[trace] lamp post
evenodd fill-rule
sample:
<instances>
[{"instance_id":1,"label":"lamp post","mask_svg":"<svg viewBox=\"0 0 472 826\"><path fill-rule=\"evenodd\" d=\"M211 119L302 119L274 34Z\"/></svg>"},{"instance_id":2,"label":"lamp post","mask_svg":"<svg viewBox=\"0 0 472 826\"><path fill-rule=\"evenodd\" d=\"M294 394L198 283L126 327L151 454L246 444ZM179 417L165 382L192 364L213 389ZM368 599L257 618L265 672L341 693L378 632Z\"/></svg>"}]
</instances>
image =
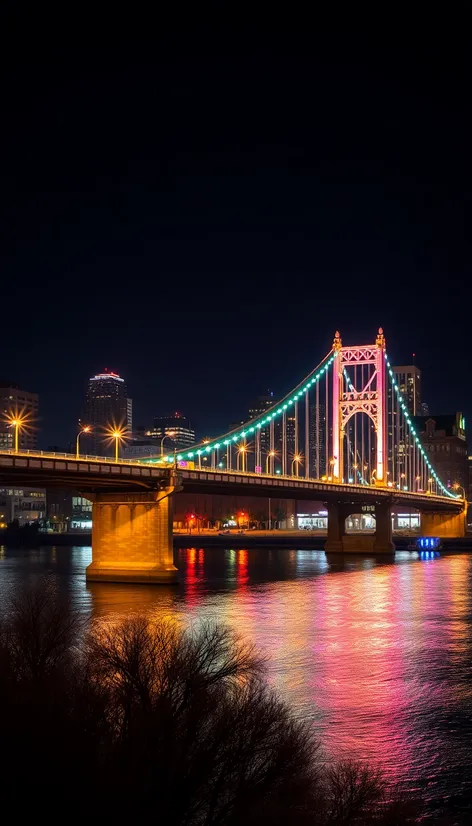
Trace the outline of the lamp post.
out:
<instances>
[{"instance_id":1,"label":"lamp post","mask_svg":"<svg viewBox=\"0 0 472 826\"><path fill-rule=\"evenodd\" d=\"M162 458L164 454L164 447L163 449L164 442L166 438L172 439L174 438L176 434L174 431L167 432L161 439L160 457Z\"/></svg>"},{"instance_id":2,"label":"lamp post","mask_svg":"<svg viewBox=\"0 0 472 826\"><path fill-rule=\"evenodd\" d=\"M242 472L245 472L245 455L247 451L247 447L244 445L240 445L239 447L238 445L237 464L237 468L239 471L239 457L241 454L242 460Z\"/></svg>"},{"instance_id":3,"label":"lamp post","mask_svg":"<svg viewBox=\"0 0 472 826\"><path fill-rule=\"evenodd\" d=\"M299 464L301 461L301 455L297 455L293 458L292 463L292 474L290 475L294 476L294 475L298 477L299 473L298 472L299 468ZM296 473L294 473L294 464L296 468Z\"/></svg>"},{"instance_id":4,"label":"lamp post","mask_svg":"<svg viewBox=\"0 0 472 826\"><path fill-rule=\"evenodd\" d=\"M126 432L124 427L118 427L114 426L106 432L110 440L115 440L115 448L114 450L116 463L119 459L119 447L120 443L125 437Z\"/></svg>"},{"instance_id":5,"label":"lamp post","mask_svg":"<svg viewBox=\"0 0 472 826\"><path fill-rule=\"evenodd\" d=\"M115 440L115 461L117 462L119 458L119 443L121 435L122 434L118 431L116 429L113 433L113 437Z\"/></svg>"},{"instance_id":6,"label":"lamp post","mask_svg":"<svg viewBox=\"0 0 472 826\"><path fill-rule=\"evenodd\" d=\"M268 452L266 459L266 475L270 474L269 473L269 459L273 458L277 455L276 454L275 450L272 450Z\"/></svg>"},{"instance_id":7,"label":"lamp post","mask_svg":"<svg viewBox=\"0 0 472 826\"><path fill-rule=\"evenodd\" d=\"M79 444L80 436L84 433L90 433L91 431L91 427L87 425L82 428L79 431L76 438L76 457L78 460L80 455L79 450Z\"/></svg>"},{"instance_id":8,"label":"lamp post","mask_svg":"<svg viewBox=\"0 0 472 826\"><path fill-rule=\"evenodd\" d=\"M454 483L452 487L453 487L454 490L461 490L462 492L462 497L465 501L467 497L466 498L465 488L457 483Z\"/></svg>"},{"instance_id":9,"label":"lamp post","mask_svg":"<svg viewBox=\"0 0 472 826\"><path fill-rule=\"evenodd\" d=\"M14 450L17 454L19 450L19 431L21 427L22 423L22 418L11 418L11 424L14 428Z\"/></svg>"}]
</instances>

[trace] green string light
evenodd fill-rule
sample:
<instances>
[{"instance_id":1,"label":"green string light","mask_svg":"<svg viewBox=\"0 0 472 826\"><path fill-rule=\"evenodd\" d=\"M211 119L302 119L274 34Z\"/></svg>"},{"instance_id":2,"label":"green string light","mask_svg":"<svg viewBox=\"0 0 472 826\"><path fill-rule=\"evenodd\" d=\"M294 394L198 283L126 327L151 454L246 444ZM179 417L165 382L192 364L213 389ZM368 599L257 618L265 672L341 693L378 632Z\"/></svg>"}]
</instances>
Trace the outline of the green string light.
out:
<instances>
[{"instance_id":1,"label":"green string light","mask_svg":"<svg viewBox=\"0 0 472 826\"><path fill-rule=\"evenodd\" d=\"M266 417L254 423L249 427L237 434L224 440L223 443L227 445L237 441L242 438L245 438L248 432L253 433L257 427L258 431L264 426L271 423L274 418L280 415L301 398L304 392L308 392L311 386L320 380L324 372L326 372L334 361L335 356L331 355L324 366L320 368L316 374L311 378L303 388L295 393L293 397L266 415ZM221 443L217 443L211 443L205 448L206 452L219 448ZM194 455L194 451L183 454L183 458L191 459ZM198 457L203 452L197 449L196 453Z\"/></svg>"},{"instance_id":2,"label":"green string light","mask_svg":"<svg viewBox=\"0 0 472 826\"><path fill-rule=\"evenodd\" d=\"M426 466L431 472L434 479L437 483L441 491L445 493L450 498L460 498L452 493L441 481L433 468L414 427L411 425L411 421L409 417L405 415L405 419L409 426L410 433L415 436L415 440L421 454L425 462ZM395 390L396 395L403 411L407 410L397 384L393 379L394 374L392 370L389 369L389 373L392 378L391 382ZM388 368L391 368L391 366L386 353L385 354L385 359Z\"/></svg>"}]
</instances>

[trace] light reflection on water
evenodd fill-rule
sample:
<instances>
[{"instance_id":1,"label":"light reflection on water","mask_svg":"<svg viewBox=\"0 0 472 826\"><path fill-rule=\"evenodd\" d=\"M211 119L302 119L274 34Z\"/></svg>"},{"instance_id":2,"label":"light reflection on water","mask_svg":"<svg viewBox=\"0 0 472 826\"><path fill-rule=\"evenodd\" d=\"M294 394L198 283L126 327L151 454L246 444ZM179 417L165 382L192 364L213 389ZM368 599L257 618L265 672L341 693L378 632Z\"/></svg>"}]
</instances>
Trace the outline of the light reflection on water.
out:
<instances>
[{"instance_id":1,"label":"light reflection on water","mask_svg":"<svg viewBox=\"0 0 472 826\"><path fill-rule=\"evenodd\" d=\"M348 756L364 759L383 768L392 782L400 782L420 792L434 811L451 807L464 812L472 792L469 770L472 755L471 606L470 590L472 554L419 559L417 554L398 553L394 565L369 557L343 557L310 550L191 548L176 552L181 575L180 586L140 586L85 583L84 571L92 556L89 548L47 547L32 550L6 549L0 550L0 600L18 583L31 582L48 573L79 609L95 617L146 610L156 616L173 615L187 623L209 617L223 621L254 642L268 655L269 680L302 716L311 720L322 742L326 758Z\"/></svg>"}]
</instances>

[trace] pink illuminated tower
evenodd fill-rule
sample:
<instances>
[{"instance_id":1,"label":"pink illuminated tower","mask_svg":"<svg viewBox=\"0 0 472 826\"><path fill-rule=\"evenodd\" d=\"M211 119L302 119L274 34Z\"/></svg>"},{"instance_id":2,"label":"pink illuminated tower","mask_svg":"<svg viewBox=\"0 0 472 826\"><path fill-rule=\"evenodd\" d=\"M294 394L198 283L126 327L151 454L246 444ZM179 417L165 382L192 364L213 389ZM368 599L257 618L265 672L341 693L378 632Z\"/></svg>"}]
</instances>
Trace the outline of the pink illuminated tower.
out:
<instances>
[{"instance_id":1,"label":"pink illuminated tower","mask_svg":"<svg viewBox=\"0 0 472 826\"><path fill-rule=\"evenodd\" d=\"M375 344L347 347L343 346L338 330L333 341L334 360L333 387L333 425L331 475L335 481L344 481L344 440L347 424L352 417L359 413L367 415L373 423L376 434L376 457L375 478L376 484L387 485L387 404L385 350L386 343L382 328L379 329Z\"/></svg>"}]
</instances>

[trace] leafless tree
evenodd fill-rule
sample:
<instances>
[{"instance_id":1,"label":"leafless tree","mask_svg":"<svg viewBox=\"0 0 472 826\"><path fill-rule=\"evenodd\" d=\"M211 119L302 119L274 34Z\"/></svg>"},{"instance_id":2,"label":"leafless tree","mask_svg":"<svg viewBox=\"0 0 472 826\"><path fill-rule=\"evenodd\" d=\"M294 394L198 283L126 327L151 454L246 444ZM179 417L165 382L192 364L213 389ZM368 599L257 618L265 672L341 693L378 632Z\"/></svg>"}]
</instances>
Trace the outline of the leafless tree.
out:
<instances>
[{"instance_id":1,"label":"leafless tree","mask_svg":"<svg viewBox=\"0 0 472 826\"><path fill-rule=\"evenodd\" d=\"M48 815L59 815L64 804L83 817L90 811L117 822L152 820L169 826L259 826L264 819L273 826L301 826L409 822L404 805L387 803L380 774L350 762L326 769L310 728L295 718L285 703L267 686L264 661L252 646L227 629L210 622L185 629L171 621L154 621L144 616L98 623L84 636L81 622L58 598L51 586L19 593L0 619L0 737L7 760L2 776L5 805L19 800L25 788L29 791L22 808L35 807L52 777L62 796L48 795Z\"/></svg>"},{"instance_id":2,"label":"leafless tree","mask_svg":"<svg viewBox=\"0 0 472 826\"><path fill-rule=\"evenodd\" d=\"M69 603L59 597L52 585L45 579L34 587L23 588L16 593L7 605L1 626L3 644L7 649L18 678L31 678L36 681L42 680L53 670L70 660L81 629L83 625L83 621L77 612L72 611Z\"/></svg>"}]
</instances>

